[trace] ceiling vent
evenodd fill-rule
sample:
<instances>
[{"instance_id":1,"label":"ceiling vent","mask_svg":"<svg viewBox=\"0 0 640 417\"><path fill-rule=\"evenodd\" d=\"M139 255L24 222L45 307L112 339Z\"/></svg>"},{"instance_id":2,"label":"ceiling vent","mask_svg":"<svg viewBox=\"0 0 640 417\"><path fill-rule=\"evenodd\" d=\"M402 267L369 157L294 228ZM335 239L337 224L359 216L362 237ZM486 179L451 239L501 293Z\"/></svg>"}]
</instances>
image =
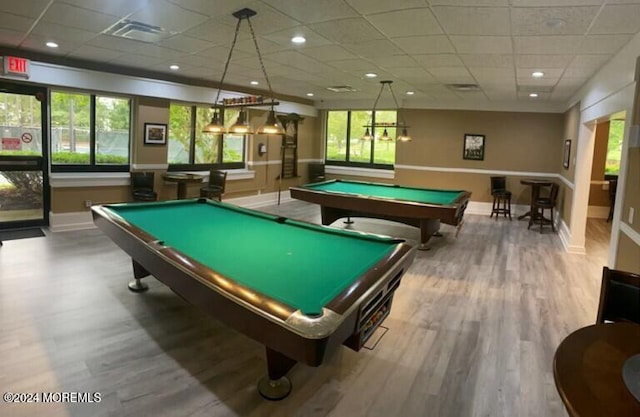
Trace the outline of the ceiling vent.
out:
<instances>
[{"instance_id":1,"label":"ceiling vent","mask_svg":"<svg viewBox=\"0 0 640 417\"><path fill-rule=\"evenodd\" d=\"M330 86L332 87L327 87L327 90L334 92L353 92L357 91L356 89L350 86Z\"/></svg>"},{"instance_id":2,"label":"ceiling vent","mask_svg":"<svg viewBox=\"0 0 640 417\"><path fill-rule=\"evenodd\" d=\"M169 36L170 33L160 27L151 25L136 21L126 19L117 23L105 31L104 33L108 35L130 39L150 43L155 43Z\"/></svg>"},{"instance_id":3,"label":"ceiling vent","mask_svg":"<svg viewBox=\"0 0 640 417\"><path fill-rule=\"evenodd\" d=\"M461 83L459 84L447 84L447 87L452 90L460 92L471 92L480 91L479 85L475 84L467 84Z\"/></svg>"}]
</instances>

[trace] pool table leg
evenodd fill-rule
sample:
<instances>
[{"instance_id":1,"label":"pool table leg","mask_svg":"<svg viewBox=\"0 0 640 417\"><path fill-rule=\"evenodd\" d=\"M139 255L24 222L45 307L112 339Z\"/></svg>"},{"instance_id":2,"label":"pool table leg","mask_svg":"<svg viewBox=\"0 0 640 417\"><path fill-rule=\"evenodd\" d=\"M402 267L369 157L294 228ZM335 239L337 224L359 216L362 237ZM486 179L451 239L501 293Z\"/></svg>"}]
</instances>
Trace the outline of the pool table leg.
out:
<instances>
[{"instance_id":1,"label":"pool table leg","mask_svg":"<svg viewBox=\"0 0 640 417\"><path fill-rule=\"evenodd\" d=\"M135 279L131 281L128 285L129 289L134 292L143 292L148 290L148 285L142 282L141 279L145 277L151 275L144 267L134 260L132 259L133 270Z\"/></svg>"},{"instance_id":2,"label":"pool table leg","mask_svg":"<svg viewBox=\"0 0 640 417\"><path fill-rule=\"evenodd\" d=\"M291 391L292 387L290 380L286 377L286 373L296 364L296 361L266 346L266 351L268 370L268 376L263 377L258 384L258 391L265 399L272 400L280 400L286 398Z\"/></svg>"},{"instance_id":3,"label":"pool table leg","mask_svg":"<svg viewBox=\"0 0 640 417\"><path fill-rule=\"evenodd\" d=\"M439 219L420 219L420 226L421 242L417 250L430 250L430 247L427 246L427 243L432 236L439 233L440 223Z\"/></svg>"}]
</instances>

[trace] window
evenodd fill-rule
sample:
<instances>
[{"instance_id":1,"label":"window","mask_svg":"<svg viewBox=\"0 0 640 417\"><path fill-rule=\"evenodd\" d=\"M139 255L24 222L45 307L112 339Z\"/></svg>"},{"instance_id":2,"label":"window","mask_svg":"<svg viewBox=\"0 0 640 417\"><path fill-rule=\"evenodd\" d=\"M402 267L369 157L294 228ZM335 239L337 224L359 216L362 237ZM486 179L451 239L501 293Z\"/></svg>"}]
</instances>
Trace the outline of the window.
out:
<instances>
[{"instance_id":1,"label":"window","mask_svg":"<svg viewBox=\"0 0 640 417\"><path fill-rule=\"evenodd\" d=\"M605 175L618 175L619 173L623 139L625 120L611 120L609 127L609 135L607 149L607 153L605 165Z\"/></svg>"},{"instance_id":2,"label":"window","mask_svg":"<svg viewBox=\"0 0 640 417\"><path fill-rule=\"evenodd\" d=\"M377 138L382 136L384 128L378 127L374 129L375 140L371 141L363 140L367 125L377 122L383 122L396 123L397 111L377 111L372 115L372 111L353 110L351 111L329 111L327 117L326 140L326 164L359 166L377 168L392 169L395 161L395 141L381 141ZM387 134L394 139L396 135L396 127L387 128Z\"/></svg>"},{"instance_id":3,"label":"window","mask_svg":"<svg viewBox=\"0 0 640 417\"><path fill-rule=\"evenodd\" d=\"M131 110L130 99L81 93L61 92L51 91L51 164L53 172L76 171L128 171L130 158L130 140Z\"/></svg>"},{"instance_id":4,"label":"window","mask_svg":"<svg viewBox=\"0 0 640 417\"><path fill-rule=\"evenodd\" d=\"M245 152L245 136L232 134L218 135L202 132L202 129L211 121L211 109L203 107L177 104L170 104L170 118L168 138L168 162L171 170L194 169L244 168ZM238 109L225 109L222 116L226 127L234 123L238 115Z\"/></svg>"}]
</instances>

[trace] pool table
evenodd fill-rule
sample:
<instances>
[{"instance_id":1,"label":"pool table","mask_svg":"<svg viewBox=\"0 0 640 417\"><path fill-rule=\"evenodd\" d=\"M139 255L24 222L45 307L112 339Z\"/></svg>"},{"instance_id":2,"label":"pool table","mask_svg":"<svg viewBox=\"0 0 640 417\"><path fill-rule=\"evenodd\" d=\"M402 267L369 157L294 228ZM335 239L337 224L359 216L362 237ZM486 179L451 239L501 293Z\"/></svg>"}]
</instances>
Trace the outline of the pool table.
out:
<instances>
[{"instance_id":1,"label":"pool table","mask_svg":"<svg viewBox=\"0 0 640 417\"><path fill-rule=\"evenodd\" d=\"M358 351L390 311L393 295L414 257L414 249L402 240L340 230L281 217L206 199L188 199L161 202L112 204L92 207L93 222L132 258L134 279L128 286L133 291L145 291L147 286L141 279L151 274L186 300L212 316L265 345L268 373L257 385L262 397L273 400L287 397L292 387L286 374L297 361L318 367L329 354L343 344Z\"/></svg>"},{"instance_id":2,"label":"pool table","mask_svg":"<svg viewBox=\"0 0 640 417\"><path fill-rule=\"evenodd\" d=\"M322 224L328 225L341 218L348 217L368 217L394 221L421 228L421 242L419 249L429 249L426 245L431 236L439 232L441 222L460 228L471 193L463 190L450 190L415 188L388 184L341 180L330 180L326 181L290 188L291 197L320 205Z\"/></svg>"}]
</instances>

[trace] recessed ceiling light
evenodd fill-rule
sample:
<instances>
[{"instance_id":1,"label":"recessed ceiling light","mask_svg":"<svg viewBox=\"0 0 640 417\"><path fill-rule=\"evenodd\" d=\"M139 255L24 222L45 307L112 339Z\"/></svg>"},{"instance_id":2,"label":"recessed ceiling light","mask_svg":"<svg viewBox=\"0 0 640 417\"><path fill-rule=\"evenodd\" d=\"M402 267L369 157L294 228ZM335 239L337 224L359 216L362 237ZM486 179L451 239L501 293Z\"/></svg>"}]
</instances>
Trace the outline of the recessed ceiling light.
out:
<instances>
[{"instance_id":1,"label":"recessed ceiling light","mask_svg":"<svg viewBox=\"0 0 640 417\"><path fill-rule=\"evenodd\" d=\"M59 45L55 42L50 41L46 43L46 46L52 48L57 48Z\"/></svg>"},{"instance_id":2,"label":"recessed ceiling light","mask_svg":"<svg viewBox=\"0 0 640 417\"><path fill-rule=\"evenodd\" d=\"M257 81L251 81L250 84L253 85L257 85L260 83Z\"/></svg>"},{"instance_id":3,"label":"recessed ceiling light","mask_svg":"<svg viewBox=\"0 0 640 417\"><path fill-rule=\"evenodd\" d=\"M377 74L375 73L367 73L366 72L365 77L372 78L378 77L377 76Z\"/></svg>"},{"instance_id":4,"label":"recessed ceiling light","mask_svg":"<svg viewBox=\"0 0 640 417\"><path fill-rule=\"evenodd\" d=\"M544 76L544 73L540 71L535 71L531 74L532 76L532 77L536 78L540 78Z\"/></svg>"},{"instance_id":5,"label":"recessed ceiling light","mask_svg":"<svg viewBox=\"0 0 640 417\"><path fill-rule=\"evenodd\" d=\"M536 93L531 93L530 92L529 97L534 98L538 97L538 94Z\"/></svg>"},{"instance_id":6,"label":"recessed ceiling light","mask_svg":"<svg viewBox=\"0 0 640 417\"><path fill-rule=\"evenodd\" d=\"M181 67L177 66L179 65L173 64L168 67L172 70L174 70L174 71L179 69Z\"/></svg>"},{"instance_id":7,"label":"recessed ceiling light","mask_svg":"<svg viewBox=\"0 0 640 417\"><path fill-rule=\"evenodd\" d=\"M302 36L293 36L295 37L291 38L291 42L298 44L301 44L306 42L306 39Z\"/></svg>"},{"instance_id":8,"label":"recessed ceiling light","mask_svg":"<svg viewBox=\"0 0 640 417\"><path fill-rule=\"evenodd\" d=\"M307 93L306 95L310 97L313 97L314 95L314 93Z\"/></svg>"},{"instance_id":9,"label":"recessed ceiling light","mask_svg":"<svg viewBox=\"0 0 640 417\"><path fill-rule=\"evenodd\" d=\"M416 93L413 91L407 91L406 94L409 95L413 95Z\"/></svg>"},{"instance_id":10,"label":"recessed ceiling light","mask_svg":"<svg viewBox=\"0 0 640 417\"><path fill-rule=\"evenodd\" d=\"M565 20L558 18L551 18L544 22L545 26L551 29L559 29L565 26L566 22Z\"/></svg>"}]
</instances>

